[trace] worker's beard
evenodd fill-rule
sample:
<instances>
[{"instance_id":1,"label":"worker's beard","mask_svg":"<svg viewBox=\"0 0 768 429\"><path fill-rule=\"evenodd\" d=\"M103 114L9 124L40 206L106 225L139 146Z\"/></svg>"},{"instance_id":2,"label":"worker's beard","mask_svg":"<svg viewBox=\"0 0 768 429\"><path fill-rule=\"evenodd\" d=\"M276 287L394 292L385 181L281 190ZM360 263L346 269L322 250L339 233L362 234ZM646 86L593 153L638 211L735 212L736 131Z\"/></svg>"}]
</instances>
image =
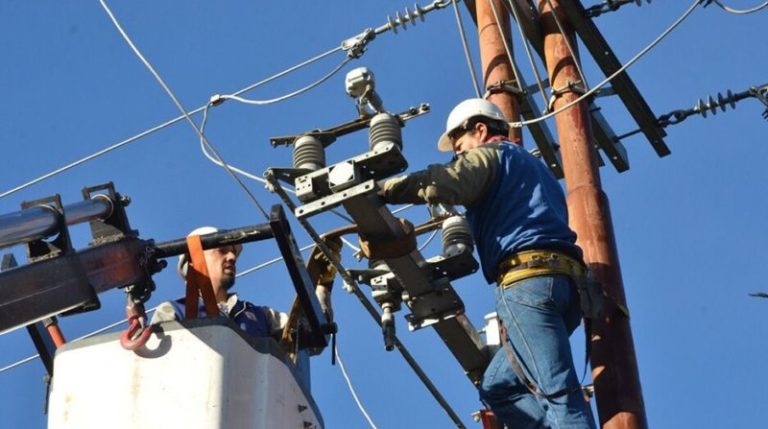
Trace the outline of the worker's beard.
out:
<instances>
[{"instance_id":1,"label":"worker's beard","mask_svg":"<svg viewBox=\"0 0 768 429\"><path fill-rule=\"evenodd\" d=\"M220 279L221 285L224 289L225 290L229 290L234 285L235 281L235 277L226 275L221 277L221 281Z\"/></svg>"}]
</instances>

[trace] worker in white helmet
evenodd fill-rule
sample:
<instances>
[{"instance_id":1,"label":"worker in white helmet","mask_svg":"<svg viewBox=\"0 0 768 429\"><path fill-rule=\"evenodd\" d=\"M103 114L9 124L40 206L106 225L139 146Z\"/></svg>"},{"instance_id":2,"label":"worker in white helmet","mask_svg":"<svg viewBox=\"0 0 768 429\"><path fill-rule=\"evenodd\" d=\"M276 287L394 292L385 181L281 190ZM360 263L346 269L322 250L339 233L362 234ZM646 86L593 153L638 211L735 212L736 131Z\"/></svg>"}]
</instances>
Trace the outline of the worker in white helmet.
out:
<instances>
[{"instance_id":1,"label":"worker in white helmet","mask_svg":"<svg viewBox=\"0 0 768 429\"><path fill-rule=\"evenodd\" d=\"M242 250L242 244L227 245L205 250L204 255L213 291L220 313L229 317L245 332L255 337L264 337L275 336L279 334L287 321L287 315L265 306L257 306L247 301L239 299L238 295L229 291L235 284L237 259ZM178 320L184 318L185 298L179 300L160 303L152 319L152 324L163 321ZM186 253L179 257L177 270L182 279L186 280L189 261L189 257ZM218 232L216 227L205 226L193 230L189 235L203 235ZM202 300L199 300L198 317L202 318L207 316Z\"/></svg>"},{"instance_id":2,"label":"worker in white helmet","mask_svg":"<svg viewBox=\"0 0 768 429\"><path fill-rule=\"evenodd\" d=\"M395 178L382 182L380 193L388 203L440 203L465 206L466 214L478 252L484 276L489 284L495 283L496 311L502 326L503 345L490 362L479 387L481 399L490 407L500 422L511 428L595 428L594 419L582 393L572 357L568 338L580 322L581 314L577 281L585 276L582 253L575 243L576 235L569 227L564 193L558 182L545 165L520 146L508 140L508 123L496 105L484 99L468 99L457 105L449 115L445 131L439 139L438 149L445 152L452 151L457 155L454 161L446 165L436 164L404 177Z\"/></svg>"}]
</instances>

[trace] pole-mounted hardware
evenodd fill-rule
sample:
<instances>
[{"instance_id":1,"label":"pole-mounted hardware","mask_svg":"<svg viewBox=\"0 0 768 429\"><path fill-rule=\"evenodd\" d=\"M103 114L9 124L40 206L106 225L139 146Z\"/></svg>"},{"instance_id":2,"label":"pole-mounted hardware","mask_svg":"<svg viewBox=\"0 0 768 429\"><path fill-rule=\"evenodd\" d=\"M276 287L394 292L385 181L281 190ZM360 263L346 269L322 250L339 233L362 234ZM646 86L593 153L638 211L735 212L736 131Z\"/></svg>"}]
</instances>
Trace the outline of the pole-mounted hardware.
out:
<instances>
[{"instance_id":1,"label":"pole-mounted hardware","mask_svg":"<svg viewBox=\"0 0 768 429\"><path fill-rule=\"evenodd\" d=\"M370 270L349 270L354 280L371 286L374 299L382 310L380 321L386 349L392 349L395 344L395 325L392 315L405 304L412 312L406 317L410 330L431 326L438 332L473 382L478 382L488 362L488 356L477 331L465 316L463 302L449 282L476 271L478 266L472 255L472 245L467 243L470 233L460 228L461 221L452 220L445 232L449 236L445 240L447 253L426 260L416 248L402 255L391 255L372 261ZM369 129L369 147L367 152L328 166L315 162L303 163L304 170L277 168L269 168L264 176L294 184L297 198L304 204L294 209L294 215L301 221L342 205L357 224L359 234L372 242L391 243L408 235L403 225L389 210L378 194L378 181L403 171L409 166L401 151L403 144L401 129L405 124L397 116L384 112L378 112L365 123ZM361 70L349 81L358 86L350 92L359 95L365 92L367 77L361 77ZM374 76L366 69L367 76Z\"/></svg>"},{"instance_id":2,"label":"pole-mounted hardware","mask_svg":"<svg viewBox=\"0 0 768 429\"><path fill-rule=\"evenodd\" d=\"M658 122L660 126L664 127L681 123L690 116L699 115L706 118L709 113L716 116L718 108L724 113L729 106L732 110L736 108L736 103L747 98L754 98L761 102L766 108L762 114L763 118L768 119L768 83L758 87L751 87L747 90L734 94L731 90L727 90L725 94L718 93L715 100L712 96L707 97L706 101L699 99L692 108L676 110L660 116Z\"/></svg>"}]
</instances>

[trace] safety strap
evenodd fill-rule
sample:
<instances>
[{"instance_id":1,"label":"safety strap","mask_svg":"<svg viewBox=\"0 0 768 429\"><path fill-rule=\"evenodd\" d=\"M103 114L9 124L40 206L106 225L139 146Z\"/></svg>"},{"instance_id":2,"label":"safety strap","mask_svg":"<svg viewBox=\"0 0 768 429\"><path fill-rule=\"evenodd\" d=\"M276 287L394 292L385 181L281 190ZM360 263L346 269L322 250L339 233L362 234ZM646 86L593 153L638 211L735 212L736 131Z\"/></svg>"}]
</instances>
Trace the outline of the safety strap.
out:
<instances>
[{"instance_id":1,"label":"safety strap","mask_svg":"<svg viewBox=\"0 0 768 429\"><path fill-rule=\"evenodd\" d=\"M530 250L515 253L504 260L499 264L497 283L500 287L506 288L511 286L522 280L536 276L555 275L559 274L569 276L578 284L579 280L585 275L585 269L584 264L569 256L559 252L543 250Z\"/></svg>"},{"instance_id":2,"label":"safety strap","mask_svg":"<svg viewBox=\"0 0 768 429\"><path fill-rule=\"evenodd\" d=\"M199 235L193 235L186 238L190 259L187 270L186 283L185 315L187 319L195 319L198 315L198 296L202 296L204 304L208 317L215 317L219 316L219 311L216 299L208 272L201 240Z\"/></svg>"},{"instance_id":3,"label":"safety strap","mask_svg":"<svg viewBox=\"0 0 768 429\"><path fill-rule=\"evenodd\" d=\"M501 319L499 319L500 334L503 349L513 371L518 378L529 390L533 394L538 397L550 400L564 396L581 389L580 386L570 388L566 387L553 393L548 393L544 392L532 381L527 377L523 369L509 340L506 327Z\"/></svg>"}]
</instances>

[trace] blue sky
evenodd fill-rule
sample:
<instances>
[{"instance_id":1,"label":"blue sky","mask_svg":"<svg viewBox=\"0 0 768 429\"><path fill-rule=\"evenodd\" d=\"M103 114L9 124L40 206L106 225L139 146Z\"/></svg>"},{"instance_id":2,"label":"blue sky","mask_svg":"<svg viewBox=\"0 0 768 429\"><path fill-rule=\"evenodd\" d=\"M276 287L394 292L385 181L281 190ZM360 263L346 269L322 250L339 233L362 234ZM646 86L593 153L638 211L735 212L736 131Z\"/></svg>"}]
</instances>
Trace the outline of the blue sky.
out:
<instances>
[{"instance_id":1,"label":"blue sky","mask_svg":"<svg viewBox=\"0 0 768 429\"><path fill-rule=\"evenodd\" d=\"M768 395L763 364L768 347L762 334L768 301L747 296L749 292L768 291L764 278L768 209L765 191L768 125L760 116L766 106L751 98L714 117L695 117L667 129L671 155L660 159L640 135L625 140L632 169L619 175L611 166L601 169L604 188L610 200L648 417L651 427L752 427L764 420L762 410ZM0 72L2 156L0 160L0 193L27 181L178 116L180 112L122 40L98 2L43 2L0 2ZM387 16L411 3L343 1L327 2L141 2L109 3L129 34L189 111L204 105L211 95L233 92L339 45L341 41L385 22ZM385 33L370 43L367 53L322 85L290 100L265 107L228 102L211 110L205 133L228 162L259 175L268 167L290 165L290 150L270 147L268 138L339 124L355 117L354 101L344 93L344 74L354 67L367 66L376 74L377 90L391 112L428 102L433 113L408 122L402 133L411 170L448 159L434 148L448 112L457 102L474 95L452 9L429 13L425 21L396 34ZM0 199L0 214L18 210L21 202L59 193L67 204L78 200L81 188L113 180L118 191L133 198L127 215L142 237L162 241L181 237L197 226L211 224L227 228L263 222L261 214L226 173L203 158L194 129L182 121L77 168ZM764 30L767 11L747 16L731 15L714 6L697 9L679 28L628 71L656 115L693 106L697 99L730 89L736 92L767 83ZM334 293L341 356L367 410L379 428L450 427L451 422L396 352L384 352L379 330L354 297L337 288ZM475 391L436 334L428 329L408 333L401 313L397 315L400 337L465 423L476 428L469 415L480 407ZM632 57L679 17L692 2L680 1L627 6L595 20L622 63ZM7 427L45 428L43 366L37 361L0 374L0 416ZM328 351L313 360L311 386L328 428L367 427ZM251 301L287 310L293 296L287 275L279 263L238 280L237 291ZM123 318L123 292L114 291L101 295L103 307L97 312L60 319L65 335L71 339ZM283 95L320 78L344 59L340 52L244 95L263 100ZM485 313L492 311L491 289L478 274L454 283L475 326L480 327ZM0 337L0 368L35 352L25 331L15 331ZM360 132L338 140L328 151L329 163L367 151L367 133ZM602 98L597 101L614 130L620 134L635 129L618 99ZM167 269L155 277L158 288L148 306L180 295L183 287L173 270ZM279 255L273 243L248 244L237 265L241 271ZM278 202L259 182L246 182L264 206ZM461 4L476 70L479 59L474 27ZM604 78L582 48L587 79L594 84ZM330 214L311 219L320 231L344 224ZM535 81L518 39L516 58L530 84ZM578 331L572 338L577 369L582 370L583 339ZM83 225L72 229L75 248L87 246L87 230ZM734 9L756 6L759 0L722 0ZM412 208L404 215L418 223L427 217L424 208ZM300 246L310 242L294 221ZM423 251L427 258L440 252L435 243ZM359 266L346 250L343 263L350 267ZM12 249L21 261L23 249ZM526 148L534 143L526 134Z\"/></svg>"}]
</instances>

